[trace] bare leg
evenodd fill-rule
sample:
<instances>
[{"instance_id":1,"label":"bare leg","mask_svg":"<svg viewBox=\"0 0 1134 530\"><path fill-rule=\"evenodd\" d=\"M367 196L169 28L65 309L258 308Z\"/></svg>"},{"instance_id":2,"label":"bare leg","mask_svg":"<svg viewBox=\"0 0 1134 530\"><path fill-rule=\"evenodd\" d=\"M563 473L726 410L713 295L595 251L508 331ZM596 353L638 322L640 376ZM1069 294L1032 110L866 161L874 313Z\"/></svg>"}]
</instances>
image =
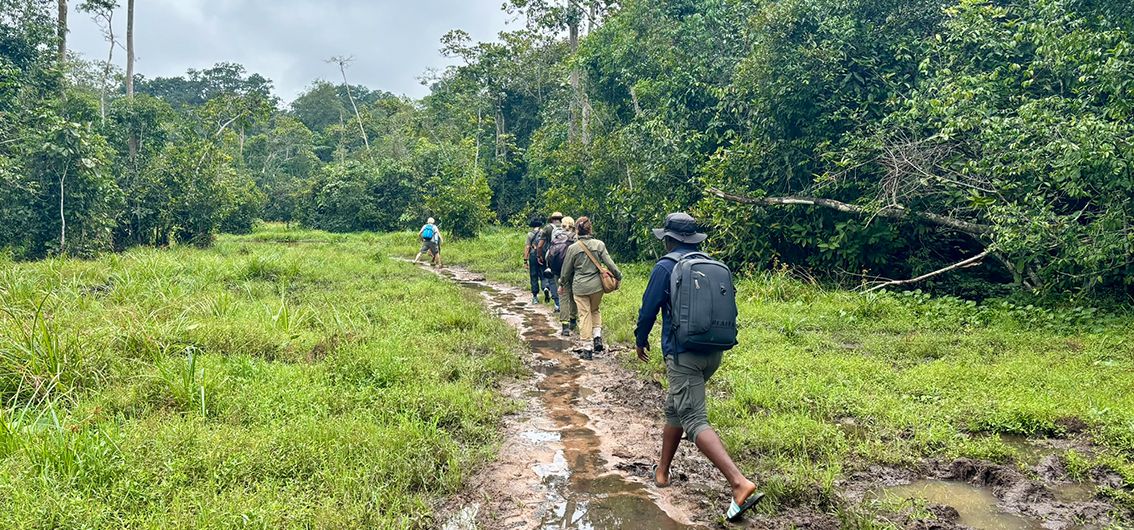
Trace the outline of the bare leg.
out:
<instances>
[{"instance_id":1,"label":"bare leg","mask_svg":"<svg viewBox=\"0 0 1134 530\"><path fill-rule=\"evenodd\" d=\"M413 261L414 264L416 264L420 261L422 254L420 251L416 256Z\"/></svg>"},{"instance_id":2,"label":"bare leg","mask_svg":"<svg viewBox=\"0 0 1134 530\"><path fill-rule=\"evenodd\" d=\"M661 457L658 464L655 476L655 481L659 484L664 485L668 485L670 478L670 470L673 459L675 455L684 432L683 427L666 425L663 430Z\"/></svg>"},{"instance_id":3,"label":"bare leg","mask_svg":"<svg viewBox=\"0 0 1134 530\"><path fill-rule=\"evenodd\" d=\"M725 476L731 487L734 499L738 505L742 503L756 491L756 485L744 476L729 455L718 435L711 429L707 429L696 436L696 446L714 465Z\"/></svg>"}]
</instances>

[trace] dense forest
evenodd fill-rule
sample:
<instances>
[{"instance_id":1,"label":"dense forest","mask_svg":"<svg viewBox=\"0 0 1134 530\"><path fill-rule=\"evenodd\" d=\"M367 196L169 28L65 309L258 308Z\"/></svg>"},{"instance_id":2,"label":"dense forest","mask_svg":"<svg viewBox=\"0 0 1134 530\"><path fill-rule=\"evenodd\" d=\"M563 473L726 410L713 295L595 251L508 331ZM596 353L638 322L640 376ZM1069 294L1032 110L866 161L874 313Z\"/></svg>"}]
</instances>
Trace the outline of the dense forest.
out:
<instances>
[{"instance_id":1,"label":"dense forest","mask_svg":"<svg viewBox=\"0 0 1134 530\"><path fill-rule=\"evenodd\" d=\"M257 220L279 221L332 231L404 231L431 214L456 236L470 236L495 223L517 225L552 208L590 216L612 250L627 260L655 254L648 231L667 211L689 209L707 221L717 252L753 268L794 267L846 282L917 276L960 262L969 270L959 277L1047 294L1134 293L1134 4L1096 0L510 0L505 6L522 24L491 42L475 42L458 29L445 36L440 48L457 66L425 75L432 92L418 101L350 83L350 57L329 59L340 78L315 83L288 105L275 96L271 80L229 62L168 79L133 72L132 20L116 20L115 0L83 0L77 6L93 20L66 20L67 0L0 0L0 247L17 260L65 254L83 257L138 245L210 244L218 232L248 232ZM66 49L67 24L99 23L107 37L107 58L81 57Z\"/></svg>"}]
</instances>

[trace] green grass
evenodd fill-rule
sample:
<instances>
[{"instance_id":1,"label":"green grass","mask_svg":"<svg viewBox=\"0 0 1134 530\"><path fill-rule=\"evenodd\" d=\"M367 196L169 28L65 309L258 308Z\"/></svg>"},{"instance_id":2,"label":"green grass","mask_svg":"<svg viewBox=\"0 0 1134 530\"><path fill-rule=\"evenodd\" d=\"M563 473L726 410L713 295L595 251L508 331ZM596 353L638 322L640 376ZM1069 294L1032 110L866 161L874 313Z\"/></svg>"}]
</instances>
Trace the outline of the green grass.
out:
<instances>
[{"instance_id":1,"label":"green grass","mask_svg":"<svg viewBox=\"0 0 1134 530\"><path fill-rule=\"evenodd\" d=\"M433 508L495 451L501 417L510 405L494 390L497 382L521 371L518 340L512 329L484 314L474 296L400 261L390 260L376 237L293 231L271 226L244 237L223 237L214 249L137 249L93 261L55 260L33 263L0 262L0 496L0 528L216 528L220 527L433 528Z\"/></svg>"},{"instance_id":2,"label":"green grass","mask_svg":"<svg viewBox=\"0 0 1134 530\"><path fill-rule=\"evenodd\" d=\"M836 478L869 464L910 465L921 459L971 457L1010 463L1015 451L997 435L1062 436L1073 419L1087 423L1087 436L1100 446L1098 455L1083 463L1083 455L1068 454L1064 457L1080 468L1102 466L1115 470L1134 486L1134 316L1105 315L1088 308L1040 308L994 300L981 304L917 293L866 295L814 285L781 272L759 274L739 281L741 345L726 356L724 365L711 385L710 417L745 468L762 478L774 501L766 506L806 503L834 507ZM499 230L475 240L456 241L445 246L446 263L468 266L496 280L527 286L526 270L521 266L523 231ZM623 290L604 299L604 328L614 341L631 343L636 314L651 264L627 264ZM628 355L621 360L647 378L665 381L655 330L653 362L643 366ZM413 234L384 235L380 241L402 256L417 252ZM1114 490L1114 497L1129 503L1130 494Z\"/></svg>"}]
</instances>

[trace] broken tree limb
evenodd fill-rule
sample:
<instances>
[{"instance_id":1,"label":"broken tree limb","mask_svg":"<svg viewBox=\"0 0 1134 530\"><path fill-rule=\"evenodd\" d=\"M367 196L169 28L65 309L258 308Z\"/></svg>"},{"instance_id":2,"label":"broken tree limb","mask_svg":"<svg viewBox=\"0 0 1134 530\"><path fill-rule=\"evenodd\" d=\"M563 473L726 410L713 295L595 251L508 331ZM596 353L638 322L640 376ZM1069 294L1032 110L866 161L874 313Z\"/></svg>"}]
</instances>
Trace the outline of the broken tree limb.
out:
<instances>
[{"instance_id":1,"label":"broken tree limb","mask_svg":"<svg viewBox=\"0 0 1134 530\"><path fill-rule=\"evenodd\" d=\"M977 255L967 259L915 278L904 280L893 280L882 283L864 291L864 294L872 292L888 287L902 285L919 282L938 275L954 270L978 265L980 261L993 252L990 247Z\"/></svg>"},{"instance_id":2,"label":"broken tree limb","mask_svg":"<svg viewBox=\"0 0 1134 530\"><path fill-rule=\"evenodd\" d=\"M872 215L896 219L913 218L957 230L973 236L980 236L991 232L990 226L965 221L933 213L912 211L899 206L893 206L876 211L860 206L830 199L798 196L768 197L757 198L727 193L715 188L710 188L705 191L711 195L733 202L763 206L803 205L821 207L843 212L861 215Z\"/></svg>"}]
</instances>

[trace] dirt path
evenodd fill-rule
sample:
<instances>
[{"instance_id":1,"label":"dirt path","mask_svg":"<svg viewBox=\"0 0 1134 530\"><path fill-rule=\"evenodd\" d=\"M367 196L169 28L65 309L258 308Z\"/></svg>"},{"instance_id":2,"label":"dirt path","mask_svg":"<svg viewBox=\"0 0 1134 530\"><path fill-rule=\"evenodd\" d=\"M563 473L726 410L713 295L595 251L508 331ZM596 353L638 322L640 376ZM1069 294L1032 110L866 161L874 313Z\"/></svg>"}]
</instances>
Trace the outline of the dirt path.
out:
<instances>
[{"instance_id":1,"label":"dirt path","mask_svg":"<svg viewBox=\"0 0 1134 530\"><path fill-rule=\"evenodd\" d=\"M524 360L534 376L504 388L505 394L525 405L522 411L506 418L505 439L497 459L481 471L462 495L458 495L445 510L448 529L561 529L650 528L663 529L706 528L712 517L707 517L701 488L685 479L679 479L679 486L662 490L652 486L649 469L656 457L661 426L660 386L648 384L618 365L612 353L597 354L594 361L582 361L576 356L574 341L558 336L558 323L548 306L530 304L530 294L514 287L486 281L483 276L450 267L442 275L482 295L490 311L516 328L531 350ZM700 455L684 447L674 471L686 477L712 468Z\"/></svg>"},{"instance_id":2,"label":"dirt path","mask_svg":"<svg viewBox=\"0 0 1134 530\"><path fill-rule=\"evenodd\" d=\"M487 281L483 275L452 267L438 274L481 295L490 312L515 327L531 351L522 359L533 373L531 378L511 383L502 392L523 405L523 409L505 419L504 440L497 458L471 479L468 488L441 510L445 530L500 529L605 529L628 528L670 529L722 527L719 511L728 501L723 478L691 444L682 443L673 470L674 487L663 489L653 487L651 468L659 449L664 394L659 383L646 381L619 365L613 353L596 354L594 361L580 361L575 341L558 336L558 323L549 306L530 304L530 293L516 287ZM1107 527L1115 508L1078 484L1069 482L1053 450L1044 452L1042 441L1026 441L1028 451L1043 457L1025 474L1013 466L969 461L925 461L920 469L900 469L869 466L839 481L840 498L853 507L887 489L908 484L917 492L893 491L923 497L923 489L942 491L941 498L930 500L933 523L898 513L885 518L900 528L1062 530ZM753 515L736 527L770 529L803 528L822 530L840 528L839 518L811 507L786 508L774 515ZM1091 482L1114 486L1122 481L1107 475Z\"/></svg>"}]
</instances>

